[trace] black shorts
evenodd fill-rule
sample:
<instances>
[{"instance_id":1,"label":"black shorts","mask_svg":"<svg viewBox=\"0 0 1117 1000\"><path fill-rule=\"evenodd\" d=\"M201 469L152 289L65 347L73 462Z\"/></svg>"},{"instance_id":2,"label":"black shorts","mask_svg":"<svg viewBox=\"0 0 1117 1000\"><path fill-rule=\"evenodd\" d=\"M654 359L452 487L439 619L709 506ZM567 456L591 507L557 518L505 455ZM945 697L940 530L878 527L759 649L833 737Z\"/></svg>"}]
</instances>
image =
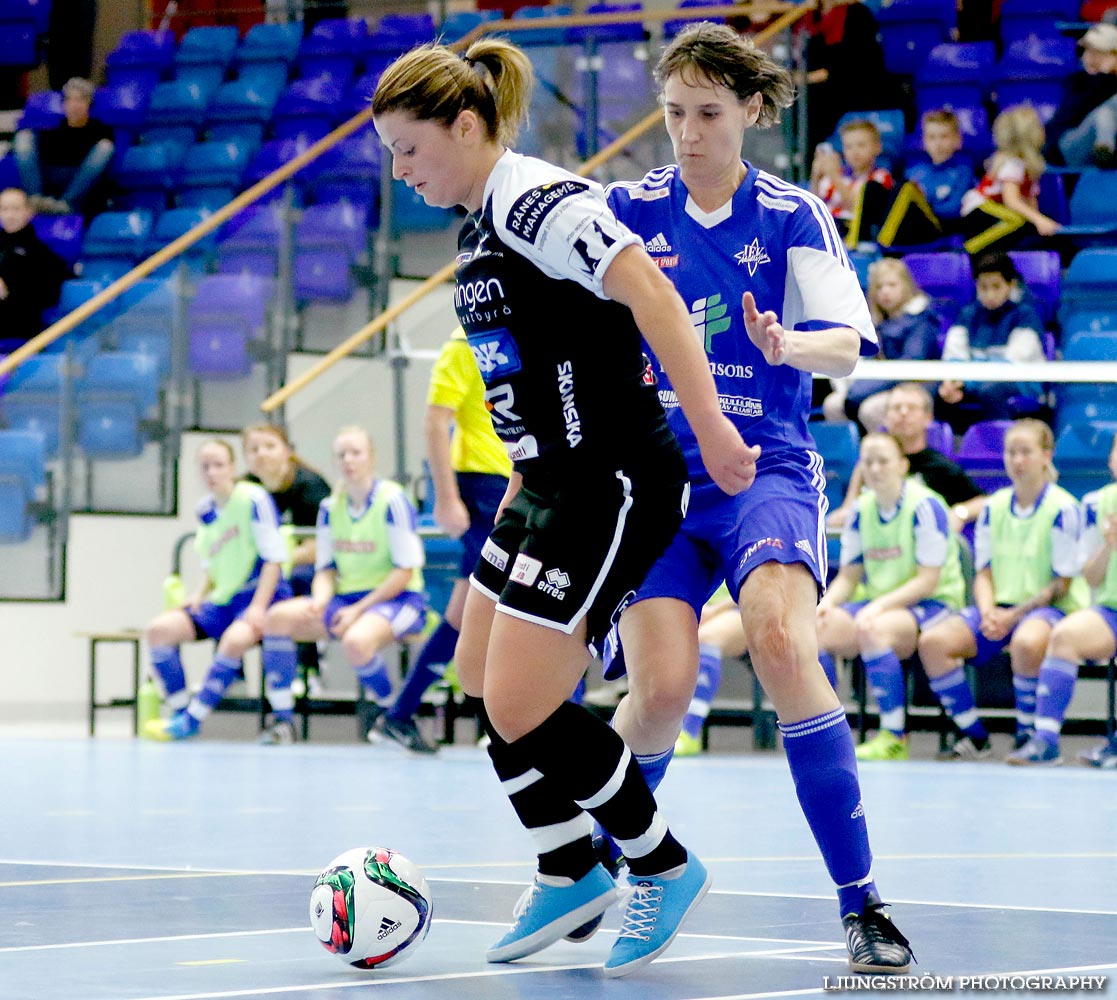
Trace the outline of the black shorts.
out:
<instances>
[{"instance_id":1,"label":"black shorts","mask_svg":"<svg viewBox=\"0 0 1117 1000\"><path fill-rule=\"evenodd\" d=\"M605 636L681 526L689 489L685 478L632 476L620 470L579 477L577 481L542 495L525 485L505 510L484 546L470 583L498 603L498 611L572 635L583 618L587 618L587 643L595 656Z\"/></svg>"}]
</instances>

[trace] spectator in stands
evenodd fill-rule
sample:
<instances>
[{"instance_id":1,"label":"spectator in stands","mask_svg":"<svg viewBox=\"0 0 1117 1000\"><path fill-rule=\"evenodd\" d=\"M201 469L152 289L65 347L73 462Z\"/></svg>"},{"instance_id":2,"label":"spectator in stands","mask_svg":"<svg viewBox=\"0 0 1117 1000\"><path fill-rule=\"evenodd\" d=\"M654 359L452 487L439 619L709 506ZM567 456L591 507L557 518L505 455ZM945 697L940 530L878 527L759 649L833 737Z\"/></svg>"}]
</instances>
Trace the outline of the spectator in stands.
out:
<instances>
[{"instance_id":1,"label":"spectator in stands","mask_svg":"<svg viewBox=\"0 0 1117 1000\"><path fill-rule=\"evenodd\" d=\"M846 123L841 130L842 154L824 142L816 148L811 171L811 190L826 202L849 246L853 247L863 240L871 239L884 216L893 184L891 173L876 162L882 151L880 132L872 121L858 119Z\"/></svg>"},{"instance_id":2,"label":"spectator in stands","mask_svg":"<svg viewBox=\"0 0 1117 1000\"><path fill-rule=\"evenodd\" d=\"M946 500L950 507L952 529L958 531L965 524L975 519L985 502L984 496L963 469L935 448L929 447L927 433L933 421L934 402L931 393L922 385L910 382L897 385L890 392L884 418L884 429L899 440L908 463L908 475L917 479ZM853 511L864 482L859 464L854 470L842 505L829 515L826 526L831 529L843 527Z\"/></svg>"},{"instance_id":3,"label":"spectator in stands","mask_svg":"<svg viewBox=\"0 0 1117 1000\"><path fill-rule=\"evenodd\" d=\"M922 149L927 158L911 165L906 171L906 179L918 186L945 232L957 228L961 214L963 196L975 185L973 164L969 157L962 153L962 137L957 116L949 109L927 111L921 118Z\"/></svg>"},{"instance_id":4,"label":"spectator in stands","mask_svg":"<svg viewBox=\"0 0 1117 1000\"><path fill-rule=\"evenodd\" d=\"M892 92L878 35L878 24L869 6L860 2L849 3L838 0L823 0L803 21L808 33L807 47L808 85L808 148L813 149L832 134L842 114L849 111L880 109L882 96Z\"/></svg>"},{"instance_id":5,"label":"spectator in stands","mask_svg":"<svg viewBox=\"0 0 1117 1000\"><path fill-rule=\"evenodd\" d=\"M1032 105L1018 105L1001 112L993 122L993 137L996 149L979 184L964 195L961 210L961 225L967 253L974 255L993 250L1007 250L1029 237L1054 235L1060 227L1059 223L1039 211L1037 199L1040 179L1046 168L1041 151L1045 140L1044 127Z\"/></svg>"},{"instance_id":6,"label":"spectator in stands","mask_svg":"<svg viewBox=\"0 0 1117 1000\"><path fill-rule=\"evenodd\" d=\"M241 442L249 472L246 480L262 485L270 494L278 509L281 528L288 550L285 573L294 596L309 596L314 570L316 545L313 533L320 503L330 494L330 487L324 478L297 455L284 428L262 422L242 429ZM300 643L297 648L298 662L304 668L308 690L314 693L318 683L319 658L316 643ZM271 733L282 737L283 731L272 728Z\"/></svg>"},{"instance_id":7,"label":"spectator in stands","mask_svg":"<svg viewBox=\"0 0 1117 1000\"><path fill-rule=\"evenodd\" d=\"M63 103L65 119L61 124L38 134L26 128L16 133L13 148L24 189L35 198L40 212L52 214L87 213L88 202L112 158L114 146L112 129L90 116L94 87L90 81L73 77L63 86Z\"/></svg>"},{"instance_id":8,"label":"spectator in stands","mask_svg":"<svg viewBox=\"0 0 1117 1000\"><path fill-rule=\"evenodd\" d=\"M154 675L162 686L167 707L174 713L170 718L149 720L141 734L146 738L161 741L180 740L196 736L205 718L218 705L229 685L243 676L242 659L245 652L260 641L266 612L272 601L290 595L280 573L286 554L274 502L262 486L238 481L233 450L227 442L217 439L204 443L198 453L198 464L208 493L197 505L198 526L195 541L205 574L201 586L183 607L163 612L148 625L147 636ZM200 691L191 699L180 657L181 643L209 638L218 642L215 657Z\"/></svg>"},{"instance_id":9,"label":"spectator in stands","mask_svg":"<svg viewBox=\"0 0 1117 1000\"><path fill-rule=\"evenodd\" d=\"M960 732L945 759L974 759L990 755L989 737L980 719L963 667L967 661L980 668L1007 647L1011 663L1016 707L1016 750L1026 745L1034 734L1038 675L1054 626L1068 614L1087 606L1089 595L1085 582L1079 576L1080 507L1073 496L1053 483L1056 475L1052 462L1054 439L1050 427L1040 421L1028 418L1017 421L1004 437L1004 465L1012 484L990 496L976 523L974 604L924 632L919 641L919 653L932 689Z\"/></svg>"},{"instance_id":10,"label":"spectator in stands","mask_svg":"<svg viewBox=\"0 0 1117 1000\"><path fill-rule=\"evenodd\" d=\"M879 359L905 359L933 360L939 357L940 320L930 307L930 300L918 287L903 260L888 258L874 262L869 268L868 299L880 345ZM834 390L823 403L825 420L836 423L856 419L865 431L875 431L883 426L893 382L878 379L834 380Z\"/></svg>"},{"instance_id":11,"label":"spectator in stands","mask_svg":"<svg viewBox=\"0 0 1117 1000\"><path fill-rule=\"evenodd\" d=\"M1117 26L1110 24L1094 24L1081 39L1081 68L1064 81L1064 92L1054 114L1047 124L1045 154L1050 162L1079 167L1093 165L1110 168L1117 164Z\"/></svg>"},{"instance_id":12,"label":"spectator in stands","mask_svg":"<svg viewBox=\"0 0 1117 1000\"><path fill-rule=\"evenodd\" d=\"M1026 745L1009 755L1006 762L1016 765L1054 765L1060 763L1059 740L1064 717L1073 695L1080 664L1084 661L1106 662L1117 653L1117 482L1087 495L1083 500L1084 522L1080 551L1083 558L1082 575L1093 591L1093 606L1071 612L1054 626L1039 670L1034 735ZM1107 741L1079 755L1079 760L1091 767L1117 769L1117 737L1116 733ZM1109 455L1109 469L1117 481L1117 441L1116 437Z\"/></svg>"},{"instance_id":13,"label":"spectator in stands","mask_svg":"<svg viewBox=\"0 0 1117 1000\"><path fill-rule=\"evenodd\" d=\"M316 524L316 568L310 594L281 602L270 609L264 624L263 659L268 696L276 717L272 728L283 727L268 743L293 743L294 729L291 713L277 710L277 704L292 704L289 691L296 672L296 642L315 642L331 638L338 639L361 684L379 706L387 703L392 692L392 678L380 651L388 645L419 633L426 622L426 606L422 573L424 550L416 529L416 511L399 484L376 477L374 449L370 436L362 428L346 427L338 433L333 446L343 482L320 504Z\"/></svg>"},{"instance_id":14,"label":"spectator in stands","mask_svg":"<svg viewBox=\"0 0 1117 1000\"><path fill-rule=\"evenodd\" d=\"M1045 359L1042 342L1043 323L1035 309L1020 298L1019 273L1007 253L990 253L982 256L973 267L978 298L963 308L947 333L942 354L943 361L981 361L1040 362ZM936 407L936 417L950 424L960 434L977 422L1007 417L1013 418L1039 413L1044 405L1042 386L1032 383L993 382L965 382L945 379L939 386Z\"/></svg>"},{"instance_id":15,"label":"spectator in stands","mask_svg":"<svg viewBox=\"0 0 1117 1000\"><path fill-rule=\"evenodd\" d=\"M438 749L420 733L414 718L424 692L444 673L446 665L454 658L470 576L496 519L497 511L508 487L511 463L504 445L496 435L488 409L484 384L464 331L459 327L445 344L431 372L425 428L435 503L434 520L450 537L462 539L461 574L455 583L441 623L424 645L392 706L375 721L379 733L414 751L428 754Z\"/></svg>"},{"instance_id":16,"label":"spectator in stands","mask_svg":"<svg viewBox=\"0 0 1117 1000\"><path fill-rule=\"evenodd\" d=\"M43 330L42 313L58 302L62 282L72 275L69 266L41 241L31 223L34 214L26 193L16 187L0 191L0 353L14 350Z\"/></svg>"}]
</instances>

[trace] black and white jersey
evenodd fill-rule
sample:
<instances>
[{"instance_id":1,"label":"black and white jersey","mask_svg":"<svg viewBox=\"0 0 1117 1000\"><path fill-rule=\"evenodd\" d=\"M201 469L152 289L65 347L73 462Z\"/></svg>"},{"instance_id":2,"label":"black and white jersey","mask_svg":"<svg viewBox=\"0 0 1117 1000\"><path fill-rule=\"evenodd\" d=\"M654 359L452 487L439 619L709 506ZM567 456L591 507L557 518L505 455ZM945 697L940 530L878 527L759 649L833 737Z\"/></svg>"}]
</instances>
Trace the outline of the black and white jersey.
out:
<instances>
[{"instance_id":1,"label":"black and white jersey","mask_svg":"<svg viewBox=\"0 0 1117 1000\"><path fill-rule=\"evenodd\" d=\"M468 218L460 234L456 274L455 308L486 386L486 400L495 429L521 473L561 467L599 467L615 462L619 453L631 458L673 445L640 337L629 308L605 298L601 283L608 267L621 249L644 242L616 220L599 185L545 162L508 151L501 157L487 180L482 211Z\"/></svg>"}]
</instances>

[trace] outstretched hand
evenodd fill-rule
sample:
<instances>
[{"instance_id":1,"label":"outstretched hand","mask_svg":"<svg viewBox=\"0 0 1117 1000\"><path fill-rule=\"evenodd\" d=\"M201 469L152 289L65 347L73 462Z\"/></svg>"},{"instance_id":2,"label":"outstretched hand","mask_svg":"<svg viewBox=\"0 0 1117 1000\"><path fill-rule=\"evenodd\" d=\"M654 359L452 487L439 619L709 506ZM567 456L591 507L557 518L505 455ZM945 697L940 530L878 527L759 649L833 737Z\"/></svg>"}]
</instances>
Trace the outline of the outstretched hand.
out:
<instances>
[{"instance_id":1,"label":"outstretched hand","mask_svg":"<svg viewBox=\"0 0 1117 1000\"><path fill-rule=\"evenodd\" d=\"M780 323L777 314L771 310L759 312L752 292L744 292L742 299L743 320L750 339L763 354L767 362L774 367L787 363L789 350L786 332Z\"/></svg>"}]
</instances>

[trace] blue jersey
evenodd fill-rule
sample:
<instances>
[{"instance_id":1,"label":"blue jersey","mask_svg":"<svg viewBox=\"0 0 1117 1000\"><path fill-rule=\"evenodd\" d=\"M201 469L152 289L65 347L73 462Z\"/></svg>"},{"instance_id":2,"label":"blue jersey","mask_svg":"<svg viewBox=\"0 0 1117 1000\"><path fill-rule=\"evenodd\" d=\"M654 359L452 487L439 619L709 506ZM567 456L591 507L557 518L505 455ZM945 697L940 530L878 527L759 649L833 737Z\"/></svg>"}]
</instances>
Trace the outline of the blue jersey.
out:
<instances>
[{"instance_id":1,"label":"blue jersey","mask_svg":"<svg viewBox=\"0 0 1117 1000\"><path fill-rule=\"evenodd\" d=\"M867 304L829 211L818 197L752 166L730 202L709 214L693 203L675 165L652 170L639 182L618 182L606 189L607 199L618 219L644 239L645 248L683 296L707 353L723 411L734 421L746 443L763 446L759 469L786 456L789 449L800 454L816 447L808 431L812 376L787 366L770 367L745 330L741 306L743 292L752 291L759 310L775 310L784 328L809 331L847 325L860 333L862 356L877 354L877 341ZM661 401L687 458L688 470L696 489L709 483L695 438L684 417L665 372L656 359Z\"/></svg>"}]
</instances>

